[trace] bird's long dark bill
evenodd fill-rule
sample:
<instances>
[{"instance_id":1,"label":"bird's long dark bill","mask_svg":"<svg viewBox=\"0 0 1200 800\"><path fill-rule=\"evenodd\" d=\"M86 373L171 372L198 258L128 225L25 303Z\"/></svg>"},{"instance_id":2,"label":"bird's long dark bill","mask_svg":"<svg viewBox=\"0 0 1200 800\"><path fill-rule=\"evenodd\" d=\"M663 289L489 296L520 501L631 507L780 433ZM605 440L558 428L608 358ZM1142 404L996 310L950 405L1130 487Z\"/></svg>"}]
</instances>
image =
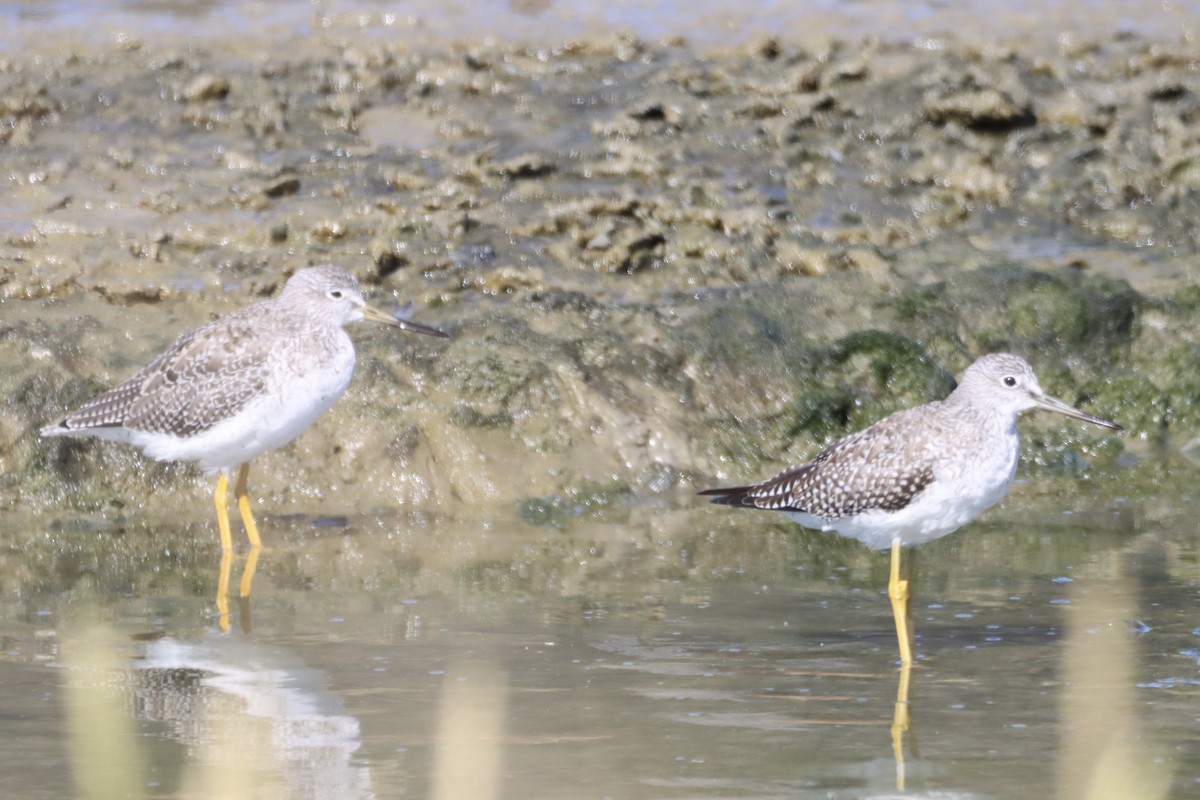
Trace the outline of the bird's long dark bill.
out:
<instances>
[{"instance_id":1,"label":"bird's long dark bill","mask_svg":"<svg viewBox=\"0 0 1200 800\"><path fill-rule=\"evenodd\" d=\"M448 338L449 334L435 328L395 317L368 305L363 307L363 319L378 322L400 328L405 330L444 338Z\"/></svg>"},{"instance_id":2,"label":"bird's long dark bill","mask_svg":"<svg viewBox=\"0 0 1200 800\"><path fill-rule=\"evenodd\" d=\"M1034 399L1039 408L1063 414L1070 417L1116 430L1122 430L1122 425L1090 415L1052 397L1042 396Z\"/></svg>"}]
</instances>

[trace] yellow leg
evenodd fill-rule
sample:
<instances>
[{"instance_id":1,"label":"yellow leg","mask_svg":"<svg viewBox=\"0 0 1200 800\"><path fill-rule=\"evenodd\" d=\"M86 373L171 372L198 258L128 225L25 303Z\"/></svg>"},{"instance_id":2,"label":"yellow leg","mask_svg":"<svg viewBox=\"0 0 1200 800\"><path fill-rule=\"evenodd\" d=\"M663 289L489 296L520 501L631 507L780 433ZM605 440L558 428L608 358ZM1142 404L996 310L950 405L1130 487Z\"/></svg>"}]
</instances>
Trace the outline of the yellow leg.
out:
<instances>
[{"instance_id":1,"label":"yellow leg","mask_svg":"<svg viewBox=\"0 0 1200 800\"><path fill-rule=\"evenodd\" d=\"M911 663L902 663L893 720L891 730L892 742L896 773L896 789L902 792L905 788L906 776L906 767L904 753L904 736L910 726L910 714L909 694L911 671Z\"/></svg>"},{"instance_id":2,"label":"yellow leg","mask_svg":"<svg viewBox=\"0 0 1200 800\"><path fill-rule=\"evenodd\" d=\"M218 611L218 621L221 632L228 632L230 624L229 617L228 589L232 562L232 553L228 548L222 552L216 600L216 604Z\"/></svg>"},{"instance_id":3,"label":"yellow leg","mask_svg":"<svg viewBox=\"0 0 1200 800\"><path fill-rule=\"evenodd\" d=\"M890 577L888 587L888 592L892 607L899 646L902 665L912 665L911 633L908 618L909 580L907 576L902 580L900 576L901 548L900 539L895 539L892 544L891 553Z\"/></svg>"},{"instance_id":4,"label":"yellow leg","mask_svg":"<svg viewBox=\"0 0 1200 800\"><path fill-rule=\"evenodd\" d=\"M252 548L258 548L261 544L261 539L250 507L250 503L247 492L247 481L249 469L249 463L241 464L235 489L235 495L248 539Z\"/></svg>"},{"instance_id":5,"label":"yellow leg","mask_svg":"<svg viewBox=\"0 0 1200 800\"><path fill-rule=\"evenodd\" d=\"M226 472L221 471L214 494L214 500L216 508L222 551L226 554L231 553L232 549L231 537L227 514L228 514L227 503L228 476Z\"/></svg>"}]
</instances>

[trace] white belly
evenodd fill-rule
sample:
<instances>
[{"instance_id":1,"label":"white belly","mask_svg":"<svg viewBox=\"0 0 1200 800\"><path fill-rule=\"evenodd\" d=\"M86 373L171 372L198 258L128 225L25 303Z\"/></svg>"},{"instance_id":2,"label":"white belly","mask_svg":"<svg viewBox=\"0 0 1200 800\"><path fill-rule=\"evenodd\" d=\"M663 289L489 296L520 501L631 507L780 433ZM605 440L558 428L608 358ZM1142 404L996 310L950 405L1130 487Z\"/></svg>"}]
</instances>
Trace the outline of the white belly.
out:
<instances>
[{"instance_id":1,"label":"white belly","mask_svg":"<svg viewBox=\"0 0 1200 800\"><path fill-rule=\"evenodd\" d=\"M195 461L207 472L231 469L249 461L266 451L283 446L302 433L344 393L353 374L354 360L342 360L340 368L308 370L300 379L296 375L276 374L272 390L247 404L237 415L193 436L181 437L127 430L128 441L143 449L147 455L159 460Z\"/></svg>"},{"instance_id":2,"label":"white belly","mask_svg":"<svg viewBox=\"0 0 1200 800\"><path fill-rule=\"evenodd\" d=\"M876 549L887 549L898 538L903 546L914 546L945 536L974 519L1005 496L1014 478L1018 459L1019 444L1014 426L1003 446L995 448L986 455L976 452L961 461L946 461L935 471L934 479L908 506L896 511L872 510L838 519L829 520L800 512L783 512L790 518L806 527L836 532Z\"/></svg>"}]
</instances>

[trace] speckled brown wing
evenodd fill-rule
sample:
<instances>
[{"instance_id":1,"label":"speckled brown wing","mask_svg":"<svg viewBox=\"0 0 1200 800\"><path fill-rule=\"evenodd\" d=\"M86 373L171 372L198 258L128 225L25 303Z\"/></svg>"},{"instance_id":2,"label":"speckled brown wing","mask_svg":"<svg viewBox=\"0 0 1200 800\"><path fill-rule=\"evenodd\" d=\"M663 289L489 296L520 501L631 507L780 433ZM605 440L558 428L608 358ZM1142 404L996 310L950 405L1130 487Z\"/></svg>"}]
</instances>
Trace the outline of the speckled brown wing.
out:
<instances>
[{"instance_id":1,"label":"speckled brown wing","mask_svg":"<svg viewBox=\"0 0 1200 800\"><path fill-rule=\"evenodd\" d=\"M116 427L187 437L202 432L237 412L255 395L261 394L269 376L270 343L257 333L258 327L254 323L253 306L214 321L183 336L129 380L110 390L65 418L56 428L61 431Z\"/></svg>"},{"instance_id":2,"label":"speckled brown wing","mask_svg":"<svg viewBox=\"0 0 1200 800\"><path fill-rule=\"evenodd\" d=\"M933 481L933 463L923 447L902 435L905 428L898 418L906 413L902 412L829 446L810 462L785 471L758 485L702 491L700 495L713 496L713 503L785 512L792 511L807 513L830 521L871 510L898 511L910 503Z\"/></svg>"}]
</instances>

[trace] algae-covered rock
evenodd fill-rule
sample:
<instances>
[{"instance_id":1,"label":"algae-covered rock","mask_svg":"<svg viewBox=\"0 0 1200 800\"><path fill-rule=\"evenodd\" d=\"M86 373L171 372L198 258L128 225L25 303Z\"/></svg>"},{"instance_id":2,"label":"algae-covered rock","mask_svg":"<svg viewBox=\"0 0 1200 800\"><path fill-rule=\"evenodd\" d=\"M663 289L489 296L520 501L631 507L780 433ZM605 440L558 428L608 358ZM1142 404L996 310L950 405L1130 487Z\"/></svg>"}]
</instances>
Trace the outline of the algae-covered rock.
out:
<instances>
[{"instance_id":1,"label":"algae-covered rock","mask_svg":"<svg viewBox=\"0 0 1200 800\"><path fill-rule=\"evenodd\" d=\"M1099 276L1090 277L1070 268L1047 273L1014 266L998 266L969 271L938 284L912 288L902 293L891 309L900 321L911 323L908 329L935 326L951 332L977 353L1011 351L1031 358L1056 356L1062 359L1108 356L1129 348L1136 334L1135 323L1142 300L1128 283Z\"/></svg>"}]
</instances>

